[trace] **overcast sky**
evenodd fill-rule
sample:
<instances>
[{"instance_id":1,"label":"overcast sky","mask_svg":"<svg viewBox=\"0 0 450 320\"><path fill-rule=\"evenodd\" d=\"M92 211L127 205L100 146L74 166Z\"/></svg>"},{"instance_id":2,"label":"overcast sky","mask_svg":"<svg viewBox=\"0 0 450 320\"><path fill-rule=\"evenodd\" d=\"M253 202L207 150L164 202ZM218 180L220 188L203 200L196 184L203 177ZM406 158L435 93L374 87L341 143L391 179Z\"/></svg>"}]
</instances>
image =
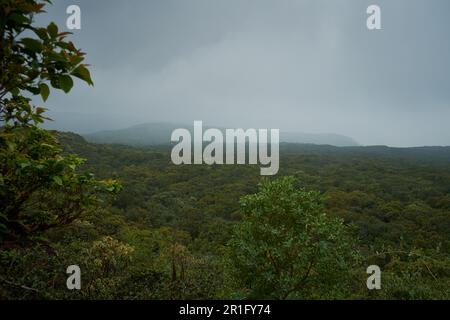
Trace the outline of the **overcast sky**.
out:
<instances>
[{"instance_id":1,"label":"overcast sky","mask_svg":"<svg viewBox=\"0 0 450 320\"><path fill-rule=\"evenodd\" d=\"M47 104L55 121L52 127L84 133L107 129L121 128L144 122L169 122L193 124L193 120L202 120L211 126L228 127L279 128L283 130L313 133L335 133L350 136L363 145L383 144L394 146L450 145L450 0L326 0L94 0L73 1L57 0L43 20L53 20L65 28L66 6L78 3L82 12L82 30L75 30L74 41L87 53L95 85L94 89L78 82L71 95L54 94ZM366 9L371 3L380 5L382 12L382 30L369 31L366 26Z\"/></svg>"}]
</instances>

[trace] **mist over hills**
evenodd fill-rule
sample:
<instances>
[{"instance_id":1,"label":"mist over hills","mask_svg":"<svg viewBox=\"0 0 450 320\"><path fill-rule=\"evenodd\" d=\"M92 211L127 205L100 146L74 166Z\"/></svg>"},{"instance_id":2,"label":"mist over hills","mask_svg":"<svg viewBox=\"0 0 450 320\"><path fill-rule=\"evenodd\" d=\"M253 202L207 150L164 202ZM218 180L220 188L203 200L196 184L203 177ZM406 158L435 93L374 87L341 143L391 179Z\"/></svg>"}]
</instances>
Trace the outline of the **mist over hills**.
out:
<instances>
[{"instance_id":1,"label":"mist over hills","mask_svg":"<svg viewBox=\"0 0 450 320\"><path fill-rule=\"evenodd\" d=\"M155 123L146 123L117 130L106 130L84 135L87 141L95 143L114 144L120 144L136 146L140 146L163 145L170 144L171 133L178 128L185 128L193 133L193 124ZM344 135L323 133L323 134L302 133L294 132L285 132L280 130L280 142L310 144L325 145L329 145L341 147L348 146L358 146L358 143L353 139ZM212 127L204 125L203 130ZM218 128L223 132L226 130L223 128Z\"/></svg>"},{"instance_id":2,"label":"mist over hills","mask_svg":"<svg viewBox=\"0 0 450 320\"><path fill-rule=\"evenodd\" d=\"M322 157L327 156L336 159L345 159L350 162L356 159L368 159L391 162L408 161L419 162L425 165L442 165L448 168L450 165L450 146L440 146L408 147L404 148L383 146L353 146L341 147L329 145L308 144L284 142L280 144L280 153L286 156L299 154ZM58 136L61 143L72 152L81 149L92 150L86 146L93 145L97 143L91 143L84 137L75 133L59 131ZM170 152L171 147L168 143L157 145L136 145L132 146L124 143L117 143L117 147L123 146L126 150L133 149L141 149L156 150ZM84 154L82 155L88 157L93 157L96 155L92 153Z\"/></svg>"}]
</instances>

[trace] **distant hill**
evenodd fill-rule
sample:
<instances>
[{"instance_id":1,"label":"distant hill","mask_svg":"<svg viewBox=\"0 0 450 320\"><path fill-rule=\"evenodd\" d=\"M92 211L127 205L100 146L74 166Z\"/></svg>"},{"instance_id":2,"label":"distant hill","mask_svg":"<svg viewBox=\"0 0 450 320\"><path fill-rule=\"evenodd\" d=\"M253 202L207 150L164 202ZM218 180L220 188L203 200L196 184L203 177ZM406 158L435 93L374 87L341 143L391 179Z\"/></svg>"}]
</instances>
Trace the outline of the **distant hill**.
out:
<instances>
[{"instance_id":1,"label":"distant hill","mask_svg":"<svg viewBox=\"0 0 450 320\"><path fill-rule=\"evenodd\" d=\"M358 146L358 143L353 139L349 137L343 135L333 134L316 134L300 133L284 132L280 132L280 142L291 143L311 144L322 145L328 145L340 147Z\"/></svg>"},{"instance_id":2,"label":"distant hill","mask_svg":"<svg viewBox=\"0 0 450 320\"><path fill-rule=\"evenodd\" d=\"M341 158L350 161L353 159L360 158L383 159L389 161L393 161L402 159L443 165L450 166L450 146L434 146L414 147L398 148L400 147L376 146L366 146L340 147L325 145L299 144L284 143L280 145L280 152L286 155L291 154L328 155L334 158Z\"/></svg>"},{"instance_id":3,"label":"distant hill","mask_svg":"<svg viewBox=\"0 0 450 320\"><path fill-rule=\"evenodd\" d=\"M163 123L152 123L146 124L137 125L123 129L102 131L90 134L84 135L85 139L89 142L107 144L120 144L136 146L142 146L161 145L170 144L170 139L172 131L177 128L189 128L188 126L182 125Z\"/></svg>"},{"instance_id":4,"label":"distant hill","mask_svg":"<svg viewBox=\"0 0 450 320\"><path fill-rule=\"evenodd\" d=\"M140 146L163 145L170 144L170 137L174 129L181 128L185 128L192 131L193 124L188 125L184 124L154 123L148 123L117 130L101 131L95 133L84 135L87 141L95 143L110 144L120 144L136 146ZM351 138L342 135L332 134L317 134L299 133L285 132L281 131L280 136L280 142L310 144L340 146L358 146L357 142ZM208 126L203 127L208 129ZM223 131L225 129L219 128Z\"/></svg>"},{"instance_id":5,"label":"distant hill","mask_svg":"<svg viewBox=\"0 0 450 320\"><path fill-rule=\"evenodd\" d=\"M450 146L443 147L437 146L417 147L401 148L382 146L367 146L339 147L328 145L302 144L295 143L280 143L280 152L283 156L294 155L305 155L323 157L328 157L337 161L353 162L357 159L361 160L366 159L378 160L396 163L403 161L408 161L419 162L426 164L443 165L448 168L450 167ZM165 152L170 152L171 148L169 144L156 145L152 146L130 146L124 143L123 146L111 146L99 145L87 142L85 138L77 134L68 132L58 132L59 140L68 152L78 153L87 158L95 158L99 149L112 150L128 150L127 152L131 152L130 150L149 150Z\"/></svg>"}]
</instances>

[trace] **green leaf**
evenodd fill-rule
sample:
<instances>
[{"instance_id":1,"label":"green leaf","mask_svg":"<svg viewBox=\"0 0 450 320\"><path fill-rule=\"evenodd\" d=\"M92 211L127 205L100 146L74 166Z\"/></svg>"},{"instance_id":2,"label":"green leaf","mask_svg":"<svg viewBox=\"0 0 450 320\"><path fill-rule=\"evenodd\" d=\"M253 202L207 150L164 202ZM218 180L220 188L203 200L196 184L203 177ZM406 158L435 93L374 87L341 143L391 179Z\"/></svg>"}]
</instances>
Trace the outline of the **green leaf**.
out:
<instances>
[{"instance_id":1,"label":"green leaf","mask_svg":"<svg viewBox=\"0 0 450 320\"><path fill-rule=\"evenodd\" d=\"M34 31L34 33L41 39L45 41L46 40L48 40L47 30L44 28L36 28L32 30Z\"/></svg>"},{"instance_id":2,"label":"green leaf","mask_svg":"<svg viewBox=\"0 0 450 320\"><path fill-rule=\"evenodd\" d=\"M73 85L73 81L71 77L67 75L62 75L59 77L59 81L60 87L65 93L67 93L72 89Z\"/></svg>"},{"instance_id":3,"label":"green leaf","mask_svg":"<svg viewBox=\"0 0 450 320\"><path fill-rule=\"evenodd\" d=\"M62 186L63 183L61 177L57 176L55 176L54 175L53 180L57 185Z\"/></svg>"},{"instance_id":4,"label":"green leaf","mask_svg":"<svg viewBox=\"0 0 450 320\"><path fill-rule=\"evenodd\" d=\"M70 60L72 61L70 61L73 66L76 66L84 60L84 57L82 56L76 55L78 56L73 56Z\"/></svg>"},{"instance_id":5,"label":"green leaf","mask_svg":"<svg viewBox=\"0 0 450 320\"><path fill-rule=\"evenodd\" d=\"M40 93L41 91L39 87L36 87L30 86L26 88L28 89L27 90L35 95L41 94Z\"/></svg>"},{"instance_id":6,"label":"green leaf","mask_svg":"<svg viewBox=\"0 0 450 320\"><path fill-rule=\"evenodd\" d=\"M49 54L48 52L48 57L54 61L58 62L62 62L66 63L67 61L66 56L65 58L64 54L56 52L50 52Z\"/></svg>"},{"instance_id":7,"label":"green leaf","mask_svg":"<svg viewBox=\"0 0 450 320\"><path fill-rule=\"evenodd\" d=\"M38 124L43 123L43 118L40 116L36 114L32 114L34 115L31 115L31 117L35 124Z\"/></svg>"},{"instance_id":8,"label":"green leaf","mask_svg":"<svg viewBox=\"0 0 450 320\"><path fill-rule=\"evenodd\" d=\"M60 89L61 87L59 83L60 82L56 80L58 79L54 77L51 77L50 82L53 88Z\"/></svg>"},{"instance_id":9,"label":"green leaf","mask_svg":"<svg viewBox=\"0 0 450 320\"><path fill-rule=\"evenodd\" d=\"M18 88L13 88L11 91L11 93L14 97L19 95L20 91Z\"/></svg>"},{"instance_id":10,"label":"green leaf","mask_svg":"<svg viewBox=\"0 0 450 320\"><path fill-rule=\"evenodd\" d=\"M39 87L40 89L40 93L42 98L44 102L47 101L48 98L50 93L50 90L47 84L43 83L41 83Z\"/></svg>"},{"instance_id":11,"label":"green leaf","mask_svg":"<svg viewBox=\"0 0 450 320\"><path fill-rule=\"evenodd\" d=\"M22 162L20 165L21 169L23 169L30 166L30 163L26 162Z\"/></svg>"},{"instance_id":12,"label":"green leaf","mask_svg":"<svg viewBox=\"0 0 450 320\"><path fill-rule=\"evenodd\" d=\"M19 24L28 24L30 23L30 19L24 15L16 13L12 13L8 18L13 21Z\"/></svg>"},{"instance_id":13,"label":"green leaf","mask_svg":"<svg viewBox=\"0 0 450 320\"><path fill-rule=\"evenodd\" d=\"M91 76L89 70L83 65L79 65L72 73L72 75L86 82L90 85L93 85L93 80L92 82Z\"/></svg>"},{"instance_id":14,"label":"green leaf","mask_svg":"<svg viewBox=\"0 0 450 320\"><path fill-rule=\"evenodd\" d=\"M42 43L39 41L35 39L29 38L25 38L21 39L21 42L25 47L27 49L34 52L38 52L42 51Z\"/></svg>"},{"instance_id":15,"label":"green leaf","mask_svg":"<svg viewBox=\"0 0 450 320\"><path fill-rule=\"evenodd\" d=\"M55 147L56 146L45 143L42 143L41 146L41 147L45 147L51 149L55 149Z\"/></svg>"},{"instance_id":16,"label":"green leaf","mask_svg":"<svg viewBox=\"0 0 450 320\"><path fill-rule=\"evenodd\" d=\"M16 149L16 144L10 141L6 140L5 142L7 146L9 151L15 151Z\"/></svg>"},{"instance_id":17,"label":"green leaf","mask_svg":"<svg viewBox=\"0 0 450 320\"><path fill-rule=\"evenodd\" d=\"M52 22L48 25L47 29L49 33L49 34L52 38L56 38L58 34L58 28L56 24Z\"/></svg>"},{"instance_id":18,"label":"green leaf","mask_svg":"<svg viewBox=\"0 0 450 320\"><path fill-rule=\"evenodd\" d=\"M37 107L36 109L36 113L39 115L43 114L47 109L43 107Z\"/></svg>"}]
</instances>

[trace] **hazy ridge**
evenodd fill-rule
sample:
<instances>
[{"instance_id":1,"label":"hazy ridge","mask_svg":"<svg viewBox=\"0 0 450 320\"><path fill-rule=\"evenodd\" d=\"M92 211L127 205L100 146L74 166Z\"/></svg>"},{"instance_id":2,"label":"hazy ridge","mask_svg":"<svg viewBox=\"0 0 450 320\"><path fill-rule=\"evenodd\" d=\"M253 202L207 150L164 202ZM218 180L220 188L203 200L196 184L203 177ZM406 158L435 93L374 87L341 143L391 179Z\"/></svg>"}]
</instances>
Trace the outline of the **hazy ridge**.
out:
<instances>
[{"instance_id":1,"label":"hazy ridge","mask_svg":"<svg viewBox=\"0 0 450 320\"><path fill-rule=\"evenodd\" d=\"M170 144L170 138L173 130L179 128L186 128L192 132L193 125L164 123L146 123L122 129L101 131L84 135L87 141L95 143L122 144L136 146L145 146ZM280 142L310 144L340 146L340 147L349 146L358 146L358 143L353 139L344 135L323 133L318 134L308 133L290 132L280 131ZM218 128L222 131L226 130L223 128ZM208 125L203 128L210 128Z\"/></svg>"}]
</instances>

